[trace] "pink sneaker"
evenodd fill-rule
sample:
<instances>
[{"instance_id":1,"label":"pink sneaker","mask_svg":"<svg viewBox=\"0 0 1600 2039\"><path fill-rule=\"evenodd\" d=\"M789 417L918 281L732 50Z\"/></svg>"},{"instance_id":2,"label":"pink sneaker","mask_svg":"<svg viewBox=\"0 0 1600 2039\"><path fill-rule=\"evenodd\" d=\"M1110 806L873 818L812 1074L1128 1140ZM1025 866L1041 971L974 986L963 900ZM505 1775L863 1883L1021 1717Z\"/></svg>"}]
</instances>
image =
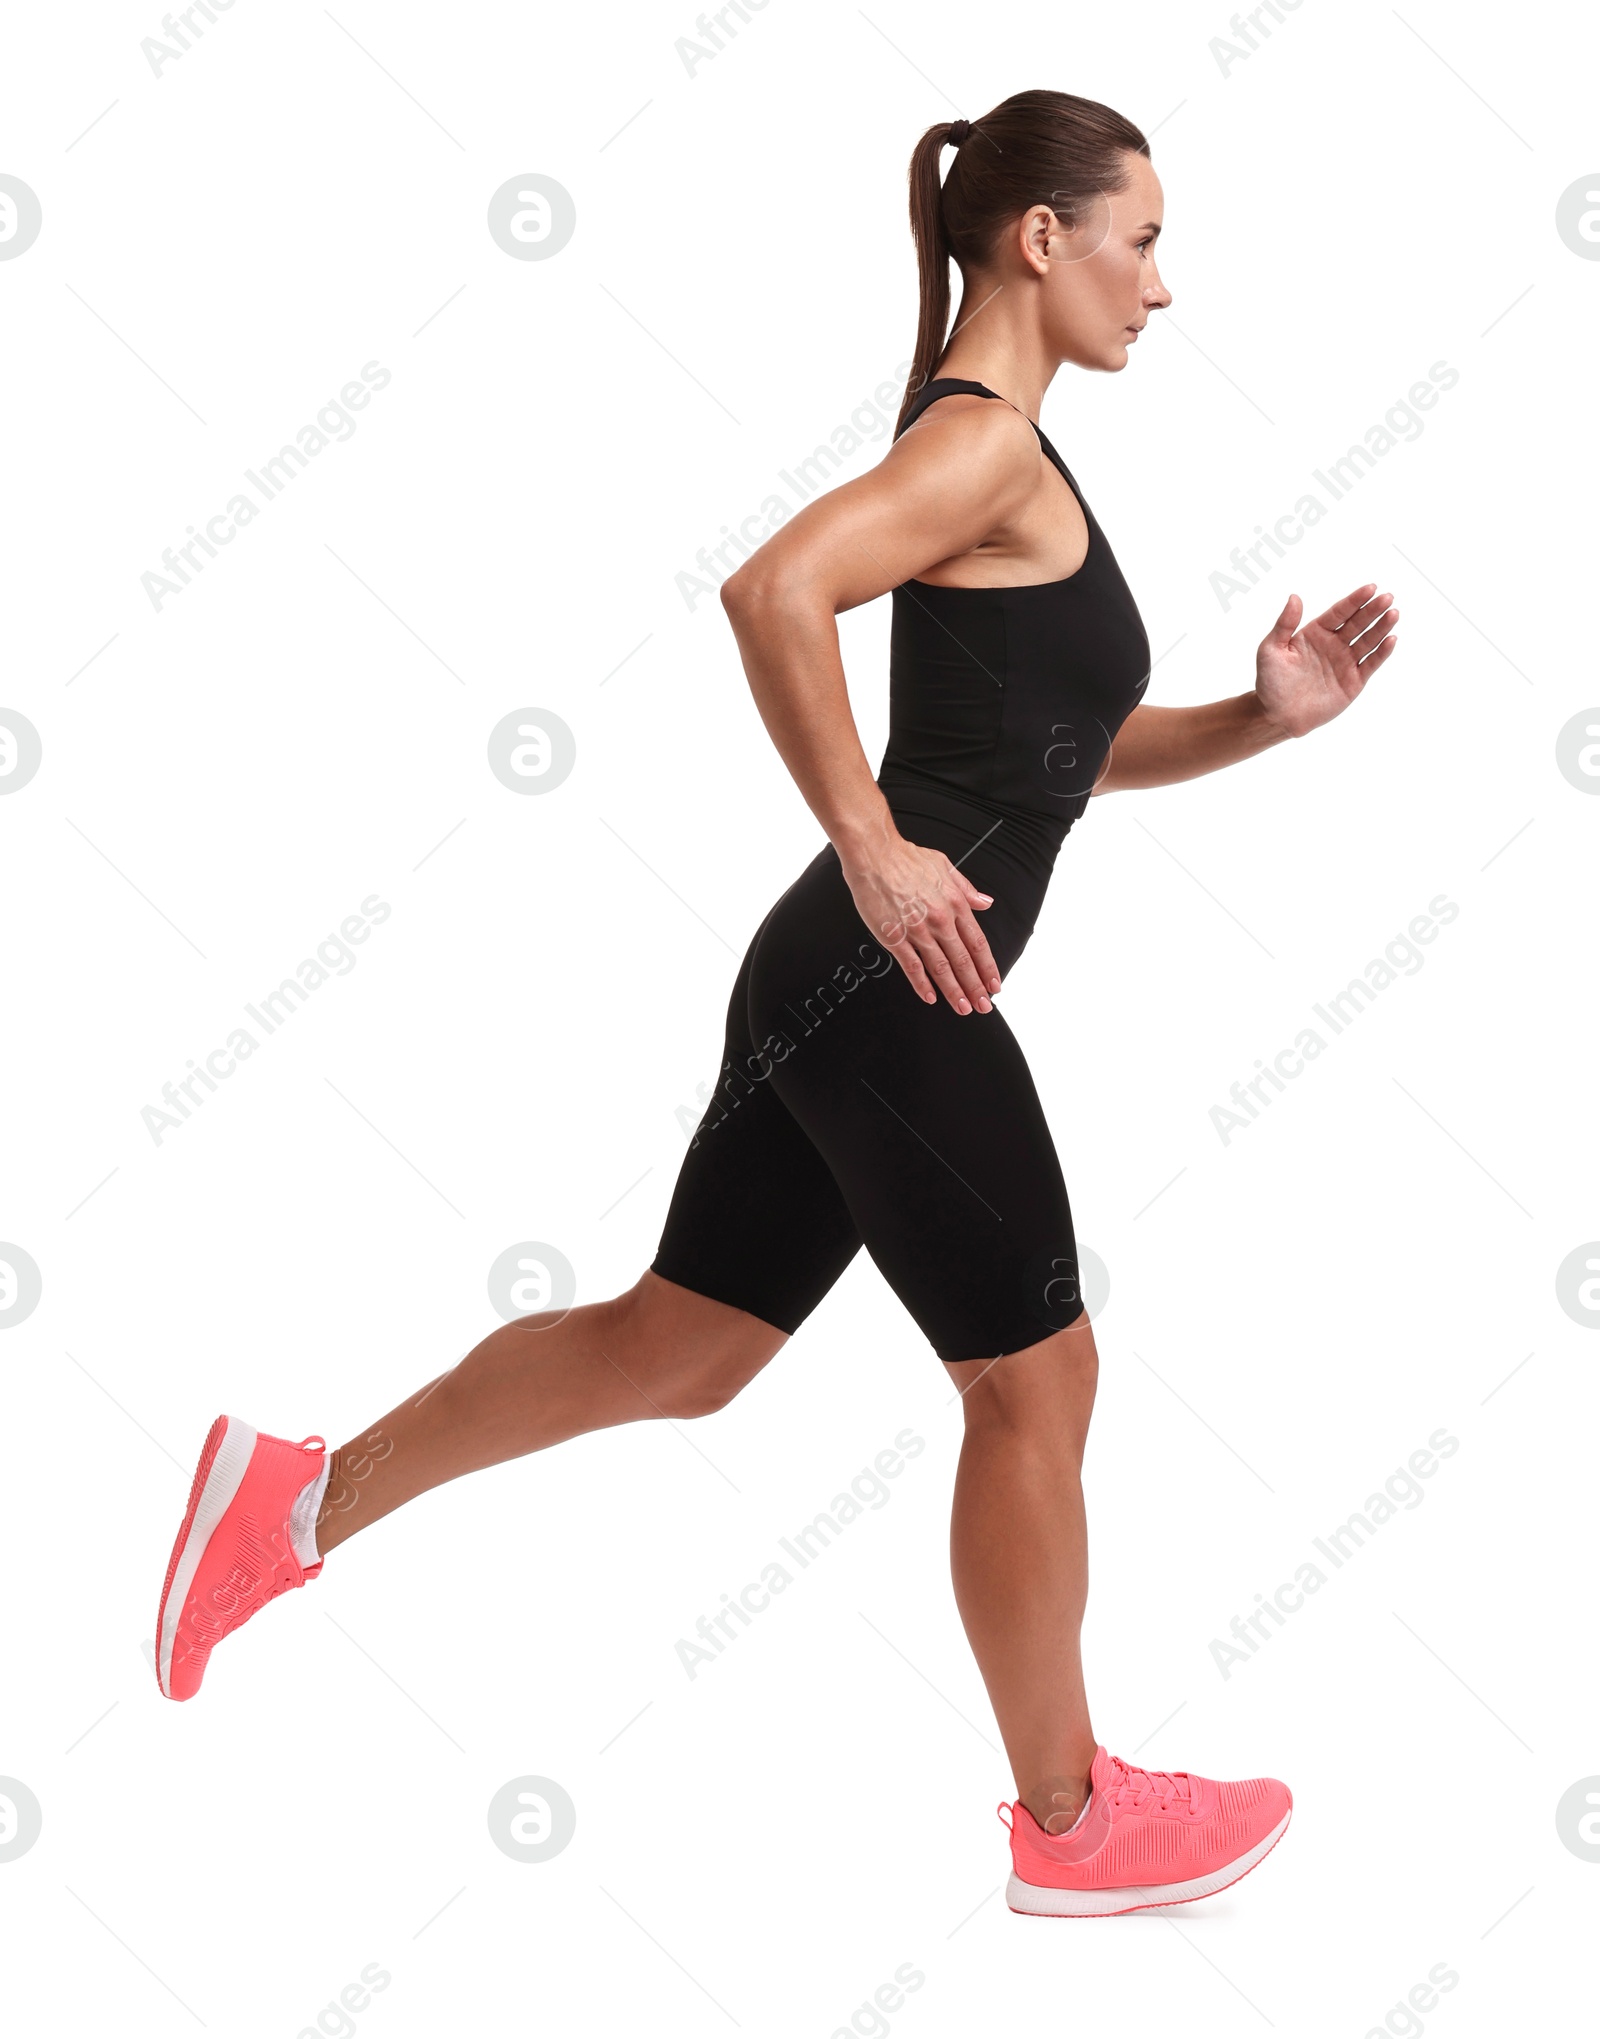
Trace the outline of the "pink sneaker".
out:
<instances>
[{"instance_id":1,"label":"pink sneaker","mask_svg":"<svg viewBox=\"0 0 1600 2039\"><path fill-rule=\"evenodd\" d=\"M1271 1850L1288 1826L1293 1799L1286 1785L1272 1778L1220 1782L1188 1773L1143 1770L1111 1755L1098 1746L1090 1772L1091 1798L1077 1825L1063 1834L1046 1834L1023 1803L997 1808L1011 1832L1013 1868L1006 1899L1013 1912L1052 1916L1102 1916L1187 1902L1216 1893L1244 1876Z\"/></svg>"},{"instance_id":2,"label":"pink sneaker","mask_svg":"<svg viewBox=\"0 0 1600 2039\"><path fill-rule=\"evenodd\" d=\"M187 1700L199 1689L212 1648L279 1593L298 1586L321 1571L313 1530L327 1463L325 1440L313 1436L298 1444L259 1433L236 1417L219 1416L210 1428L192 1484L187 1509L170 1557L158 1615L156 1655L158 1682L169 1699ZM295 1520L297 1498L312 1487Z\"/></svg>"}]
</instances>

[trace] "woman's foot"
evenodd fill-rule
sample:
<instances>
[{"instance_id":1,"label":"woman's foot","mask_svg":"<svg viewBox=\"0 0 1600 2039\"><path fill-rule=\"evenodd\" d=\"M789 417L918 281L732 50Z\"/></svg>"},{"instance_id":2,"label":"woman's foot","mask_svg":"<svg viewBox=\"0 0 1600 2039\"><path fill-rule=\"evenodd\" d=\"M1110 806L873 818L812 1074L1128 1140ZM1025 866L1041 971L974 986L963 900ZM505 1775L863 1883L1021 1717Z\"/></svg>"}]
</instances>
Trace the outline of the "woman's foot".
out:
<instances>
[{"instance_id":1,"label":"woman's foot","mask_svg":"<svg viewBox=\"0 0 1600 2039\"><path fill-rule=\"evenodd\" d=\"M1021 1801L1009 1808L1013 1870L1006 1891L1013 1912L1055 1916L1102 1916L1191 1901L1215 1893L1241 1878L1271 1850L1288 1826L1293 1799L1286 1785L1272 1778L1220 1782L1184 1772L1146 1771L1110 1755L1101 1745L1090 1769L1090 1799L1075 1825L1064 1834L1048 1835Z\"/></svg>"},{"instance_id":2,"label":"woman's foot","mask_svg":"<svg viewBox=\"0 0 1600 2039\"><path fill-rule=\"evenodd\" d=\"M322 1569L313 1529L328 1474L329 1457L322 1437L308 1438L299 1443L260 1434L239 1419L220 1415L210 1429L192 1484L188 1506L170 1557L157 1623L156 1666L162 1693L175 1700L187 1700L199 1689L212 1648L279 1593L304 1583Z\"/></svg>"}]
</instances>

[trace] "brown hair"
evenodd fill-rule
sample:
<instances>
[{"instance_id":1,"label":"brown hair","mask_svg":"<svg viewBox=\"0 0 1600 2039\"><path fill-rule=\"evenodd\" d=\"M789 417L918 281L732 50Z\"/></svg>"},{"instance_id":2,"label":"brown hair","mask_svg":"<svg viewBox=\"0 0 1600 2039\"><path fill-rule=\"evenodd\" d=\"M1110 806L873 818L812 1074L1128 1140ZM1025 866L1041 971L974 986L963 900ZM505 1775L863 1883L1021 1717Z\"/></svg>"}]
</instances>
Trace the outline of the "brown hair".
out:
<instances>
[{"instance_id":1,"label":"brown hair","mask_svg":"<svg viewBox=\"0 0 1600 2039\"><path fill-rule=\"evenodd\" d=\"M910 220L918 255L920 294L918 330L911 371L895 429L947 350L950 309L949 260L979 265L988 257L1001 230L1034 204L1046 204L1064 217L1097 194L1123 190L1128 178L1127 152L1148 153L1148 141L1130 121L1103 104L1057 91L1037 90L1014 94L976 122L940 123L928 128L916 145L909 168ZM957 150L947 178L940 184L940 157L948 137Z\"/></svg>"}]
</instances>

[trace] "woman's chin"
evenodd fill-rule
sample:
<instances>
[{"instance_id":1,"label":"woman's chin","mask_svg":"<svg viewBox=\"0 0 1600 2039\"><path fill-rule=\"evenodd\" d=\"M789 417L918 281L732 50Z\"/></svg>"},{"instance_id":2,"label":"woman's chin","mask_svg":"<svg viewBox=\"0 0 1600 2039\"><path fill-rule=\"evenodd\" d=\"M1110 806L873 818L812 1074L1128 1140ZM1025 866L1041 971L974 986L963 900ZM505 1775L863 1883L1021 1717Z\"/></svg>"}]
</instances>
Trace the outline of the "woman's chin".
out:
<instances>
[{"instance_id":1,"label":"woman's chin","mask_svg":"<svg viewBox=\"0 0 1600 2039\"><path fill-rule=\"evenodd\" d=\"M1094 352L1086 342L1079 351L1066 355L1063 359L1089 372L1117 372L1128 365L1130 342L1125 334L1101 344L1099 352Z\"/></svg>"}]
</instances>

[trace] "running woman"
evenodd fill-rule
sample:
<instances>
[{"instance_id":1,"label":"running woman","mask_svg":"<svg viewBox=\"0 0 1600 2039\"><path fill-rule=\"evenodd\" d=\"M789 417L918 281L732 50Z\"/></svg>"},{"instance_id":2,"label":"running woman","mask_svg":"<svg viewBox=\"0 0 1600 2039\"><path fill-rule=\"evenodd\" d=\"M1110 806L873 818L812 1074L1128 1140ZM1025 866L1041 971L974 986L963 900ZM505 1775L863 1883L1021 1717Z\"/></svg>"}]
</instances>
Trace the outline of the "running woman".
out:
<instances>
[{"instance_id":1,"label":"running woman","mask_svg":"<svg viewBox=\"0 0 1600 2039\"><path fill-rule=\"evenodd\" d=\"M1030 91L922 135L909 170L922 296L914 360L893 443L877 469L806 505L724 583L721 597L765 725L827 841L755 931L731 992L717 1088L684 1159L653 1264L625 1295L508 1323L345 1445L287 1441L222 1415L207 1437L161 1595L156 1668L166 1696L193 1697L215 1646L274 1596L313 1579L339 1544L440 1483L609 1425L720 1410L798 1330L863 1244L959 1387L965 1416L950 1535L954 1592L1012 1767L1010 1906L1031 1914L1092 1916L1185 1902L1237 1881L1277 1843L1291 1816L1285 1784L1141 1769L1111 1754L1092 1729L1078 1646L1086 1595L1086 1532L1079 1472L1098 1368L1063 1175L1021 1046L993 1001L1029 941L1062 840L1095 795L1167 785L1231 765L1323 725L1348 707L1395 648L1391 599L1369 582L1306 623L1294 594L1258 649L1252 689L1200 707L1148 705L1149 641L1106 536L1037 416L1059 365L1120 372L1150 316L1172 302L1156 268L1163 198L1143 134L1109 107L1055 91ZM851 716L835 617L891 593L890 740L874 777ZM960 313L948 338L951 260L962 274Z\"/></svg>"}]
</instances>

